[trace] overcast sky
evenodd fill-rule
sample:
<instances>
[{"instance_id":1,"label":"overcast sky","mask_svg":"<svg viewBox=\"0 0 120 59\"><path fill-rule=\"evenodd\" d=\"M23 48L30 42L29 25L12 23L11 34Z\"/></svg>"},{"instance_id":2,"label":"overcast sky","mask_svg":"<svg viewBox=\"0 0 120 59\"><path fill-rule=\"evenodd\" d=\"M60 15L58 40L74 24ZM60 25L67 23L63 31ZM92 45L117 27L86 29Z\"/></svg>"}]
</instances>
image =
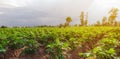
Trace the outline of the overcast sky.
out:
<instances>
[{"instance_id":1,"label":"overcast sky","mask_svg":"<svg viewBox=\"0 0 120 59\"><path fill-rule=\"evenodd\" d=\"M120 0L0 0L0 27L1 25L12 26L25 26L42 25L57 25L61 23L64 23L67 16L71 16L73 20L74 21L70 24L79 24L80 22L79 18L81 10L82 11L88 12L88 14L89 19L88 20L90 24L93 23L94 23L98 20L101 20L103 16L107 16L108 14L108 12L111 8L116 7L120 9ZM119 20L119 17L118 18Z\"/></svg>"}]
</instances>

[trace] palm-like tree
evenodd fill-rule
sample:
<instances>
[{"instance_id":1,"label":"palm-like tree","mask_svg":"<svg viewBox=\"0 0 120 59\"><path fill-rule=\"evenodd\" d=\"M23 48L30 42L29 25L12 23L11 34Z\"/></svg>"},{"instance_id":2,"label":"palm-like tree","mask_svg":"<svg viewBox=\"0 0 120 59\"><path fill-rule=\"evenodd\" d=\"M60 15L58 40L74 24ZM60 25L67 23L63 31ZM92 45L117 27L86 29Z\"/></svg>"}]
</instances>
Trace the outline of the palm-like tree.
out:
<instances>
[{"instance_id":1,"label":"palm-like tree","mask_svg":"<svg viewBox=\"0 0 120 59\"><path fill-rule=\"evenodd\" d=\"M65 26L69 26L70 22L72 22L72 18L70 16L66 18L66 21Z\"/></svg>"}]
</instances>

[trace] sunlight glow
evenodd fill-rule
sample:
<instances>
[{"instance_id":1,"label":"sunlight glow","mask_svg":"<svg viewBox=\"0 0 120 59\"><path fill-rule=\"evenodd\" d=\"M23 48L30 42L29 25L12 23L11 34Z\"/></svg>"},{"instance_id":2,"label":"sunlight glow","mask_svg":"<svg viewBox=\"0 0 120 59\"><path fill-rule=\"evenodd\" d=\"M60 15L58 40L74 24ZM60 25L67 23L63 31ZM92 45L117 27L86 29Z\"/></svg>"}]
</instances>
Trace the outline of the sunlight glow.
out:
<instances>
[{"instance_id":1,"label":"sunlight glow","mask_svg":"<svg viewBox=\"0 0 120 59\"><path fill-rule=\"evenodd\" d=\"M90 23L94 23L98 20L101 20L103 16L108 16L108 13L111 8L116 8L120 9L120 2L119 4L120 0L115 0L117 1L111 0L94 0L90 7L88 8L89 16L89 21ZM95 16L96 16L96 17L95 18ZM118 16L118 18L119 18L119 17ZM93 20L95 21L92 21Z\"/></svg>"}]
</instances>

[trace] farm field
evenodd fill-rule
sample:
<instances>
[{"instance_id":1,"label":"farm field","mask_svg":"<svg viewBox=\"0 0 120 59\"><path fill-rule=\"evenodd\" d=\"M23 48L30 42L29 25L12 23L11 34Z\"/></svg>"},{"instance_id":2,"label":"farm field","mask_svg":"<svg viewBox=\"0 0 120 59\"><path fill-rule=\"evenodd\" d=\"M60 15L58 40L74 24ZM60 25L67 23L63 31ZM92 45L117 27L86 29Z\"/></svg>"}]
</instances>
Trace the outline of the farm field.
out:
<instances>
[{"instance_id":1,"label":"farm field","mask_svg":"<svg viewBox=\"0 0 120 59\"><path fill-rule=\"evenodd\" d=\"M120 59L120 0L0 0L0 59Z\"/></svg>"},{"instance_id":2,"label":"farm field","mask_svg":"<svg viewBox=\"0 0 120 59\"><path fill-rule=\"evenodd\" d=\"M104 26L98 27L100 26L94 27L96 26L90 27L90 26L88 27L68 27L64 28L52 27L32 28L0 28L0 59L119 59L120 57L120 27L110 27Z\"/></svg>"}]
</instances>

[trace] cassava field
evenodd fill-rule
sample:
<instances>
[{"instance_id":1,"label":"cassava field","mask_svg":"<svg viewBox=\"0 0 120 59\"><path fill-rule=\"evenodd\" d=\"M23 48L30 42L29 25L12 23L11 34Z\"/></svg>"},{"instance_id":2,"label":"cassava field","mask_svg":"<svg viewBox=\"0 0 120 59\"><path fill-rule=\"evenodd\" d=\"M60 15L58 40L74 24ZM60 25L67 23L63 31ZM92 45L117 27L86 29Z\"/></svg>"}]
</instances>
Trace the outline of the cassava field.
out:
<instances>
[{"instance_id":1,"label":"cassava field","mask_svg":"<svg viewBox=\"0 0 120 59\"><path fill-rule=\"evenodd\" d=\"M41 28L0 28L0 59L120 59L120 27L68 27L64 28L52 27L45 27Z\"/></svg>"}]
</instances>

